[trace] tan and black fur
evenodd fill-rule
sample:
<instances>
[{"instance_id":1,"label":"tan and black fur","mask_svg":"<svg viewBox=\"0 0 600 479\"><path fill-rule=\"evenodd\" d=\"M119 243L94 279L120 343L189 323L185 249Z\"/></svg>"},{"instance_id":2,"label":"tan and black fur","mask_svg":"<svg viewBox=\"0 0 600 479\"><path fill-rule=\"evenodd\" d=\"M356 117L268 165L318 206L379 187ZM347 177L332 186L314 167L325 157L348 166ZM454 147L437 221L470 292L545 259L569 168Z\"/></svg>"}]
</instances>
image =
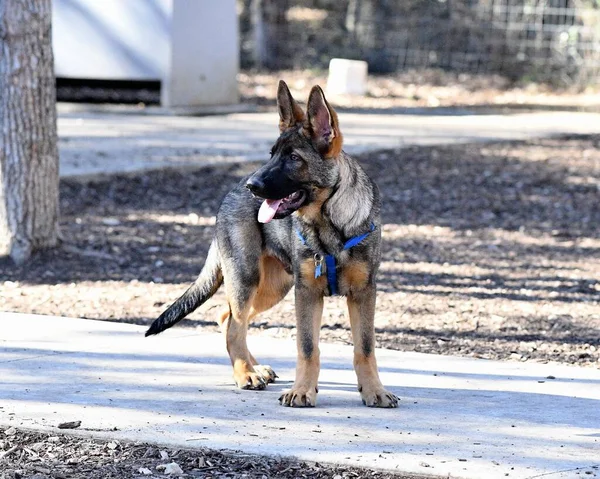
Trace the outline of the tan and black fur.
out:
<instances>
[{"instance_id":1,"label":"tan and black fur","mask_svg":"<svg viewBox=\"0 0 600 479\"><path fill-rule=\"evenodd\" d=\"M286 84L281 80L278 91L278 102L280 135L272 148L270 160L250 177L245 179L225 197L217 215L216 232L203 269L195 283L151 325L146 335L156 334L172 326L208 299L224 283L228 302L228 309L220 316L236 384L242 389L263 389L277 377L270 367L261 365L248 350L246 339L248 323L258 314L274 306L295 286L298 357L295 384L279 398L284 406L303 407L316 405L320 364L318 344L324 297L330 295L326 275L315 278L315 253L332 255L336 257L339 294L346 297L354 344L354 366L363 403L373 407L396 407L399 401L395 395L385 390L379 378L374 349L374 318L376 295L376 277L380 260L381 227L379 214L380 200L378 189L355 160L342 151L342 138L337 115L318 86L313 87L308 100L306 113L293 99ZM257 214L262 198L276 200L285 197L274 218L265 224L257 222ZM342 249L346 241L369 230L373 223L375 230L359 244L349 250ZM297 237L296 229L306 240L306 245Z\"/></svg>"}]
</instances>

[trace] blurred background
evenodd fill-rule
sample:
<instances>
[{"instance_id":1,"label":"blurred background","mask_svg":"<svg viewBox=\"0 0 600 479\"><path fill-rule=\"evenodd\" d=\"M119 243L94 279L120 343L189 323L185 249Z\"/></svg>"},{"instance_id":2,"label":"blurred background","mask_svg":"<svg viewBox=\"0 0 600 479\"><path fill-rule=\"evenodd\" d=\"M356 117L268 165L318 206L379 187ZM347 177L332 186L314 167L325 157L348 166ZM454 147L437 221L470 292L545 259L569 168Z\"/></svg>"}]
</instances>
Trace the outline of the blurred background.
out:
<instances>
[{"instance_id":1,"label":"blurred background","mask_svg":"<svg viewBox=\"0 0 600 479\"><path fill-rule=\"evenodd\" d=\"M338 103L349 106L382 107L419 105L432 107L457 104L582 103L570 95L597 92L600 67L600 2L596 0L231 0L220 2L207 20L206 5L201 15L178 15L173 0L116 1L57 0L54 4L54 43L60 100L109 101L158 104L165 71L175 68L168 53L180 48L173 37L187 19L191 21L181 43L188 49L204 45L219 56L215 68L239 71L237 78L240 101L258 104L272 104L276 79L284 76L298 93L305 93L313 82L324 83L329 62L334 57L368 61L370 77L366 97L343 99ZM185 60L187 68L194 55L192 50ZM234 91L228 95L231 103L238 100ZM552 101L531 95L553 96Z\"/></svg>"},{"instance_id":2,"label":"blurred background","mask_svg":"<svg viewBox=\"0 0 600 479\"><path fill-rule=\"evenodd\" d=\"M309 0L299 1L239 0L237 4L240 24L241 64L243 68L255 68L271 70L286 69L326 68L331 57L367 60L371 72L391 74L411 69L430 69L474 73L499 74L511 80L550 82L557 85L584 85L596 82L600 66L600 3L594 0L409 0L405 1L383 0Z\"/></svg>"}]
</instances>

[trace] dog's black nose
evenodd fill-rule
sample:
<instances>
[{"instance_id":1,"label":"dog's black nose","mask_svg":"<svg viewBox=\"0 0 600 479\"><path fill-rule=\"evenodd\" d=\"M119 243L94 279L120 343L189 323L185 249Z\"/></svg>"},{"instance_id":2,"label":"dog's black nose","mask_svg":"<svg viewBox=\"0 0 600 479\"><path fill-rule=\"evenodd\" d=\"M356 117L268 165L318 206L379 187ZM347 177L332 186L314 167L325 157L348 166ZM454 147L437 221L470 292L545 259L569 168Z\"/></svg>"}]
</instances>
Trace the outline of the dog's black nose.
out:
<instances>
[{"instance_id":1,"label":"dog's black nose","mask_svg":"<svg viewBox=\"0 0 600 479\"><path fill-rule=\"evenodd\" d=\"M248 188L251 192L256 194L259 193L264 190L265 186L263 182L260 179L255 177L250 177L252 178L249 178L246 184L246 188Z\"/></svg>"}]
</instances>

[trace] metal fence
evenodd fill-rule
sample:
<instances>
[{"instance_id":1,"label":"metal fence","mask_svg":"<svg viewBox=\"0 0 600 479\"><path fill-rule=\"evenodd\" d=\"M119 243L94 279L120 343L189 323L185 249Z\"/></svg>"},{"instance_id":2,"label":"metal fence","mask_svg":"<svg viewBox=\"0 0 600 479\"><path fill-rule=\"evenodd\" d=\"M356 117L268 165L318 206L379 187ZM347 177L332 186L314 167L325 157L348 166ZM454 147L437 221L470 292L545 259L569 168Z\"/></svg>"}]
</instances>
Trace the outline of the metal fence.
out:
<instances>
[{"instance_id":1,"label":"metal fence","mask_svg":"<svg viewBox=\"0 0 600 479\"><path fill-rule=\"evenodd\" d=\"M240 20L242 66L276 70L292 68L325 68L332 57L368 60L370 71L389 73L411 68L438 68L475 73L500 73L512 79L543 81L564 85L579 85L596 84L600 81L600 0L306 0L302 1L280 0L237 0Z\"/></svg>"}]
</instances>

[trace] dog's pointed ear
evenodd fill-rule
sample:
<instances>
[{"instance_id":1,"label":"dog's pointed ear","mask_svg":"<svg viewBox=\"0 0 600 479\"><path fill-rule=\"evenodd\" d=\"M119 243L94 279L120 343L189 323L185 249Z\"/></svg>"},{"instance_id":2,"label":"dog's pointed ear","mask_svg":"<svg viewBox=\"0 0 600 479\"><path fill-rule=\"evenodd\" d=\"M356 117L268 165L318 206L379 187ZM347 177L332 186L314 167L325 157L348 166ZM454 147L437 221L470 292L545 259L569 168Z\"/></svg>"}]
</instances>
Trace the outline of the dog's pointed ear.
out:
<instances>
[{"instance_id":1,"label":"dog's pointed ear","mask_svg":"<svg viewBox=\"0 0 600 479\"><path fill-rule=\"evenodd\" d=\"M310 135L318 151L326 158L333 158L338 156L342 149L343 138L339 126L337 114L327 101L322 90L319 86L314 86L310 93L307 106L307 111L308 119L305 123L305 129Z\"/></svg>"},{"instance_id":2,"label":"dog's pointed ear","mask_svg":"<svg viewBox=\"0 0 600 479\"><path fill-rule=\"evenodd\" d=\"M279 124L279 128L282 133L286 130L305 120L305 115L302 109L293 98L287 85L283 80L280 79L278 87L277 98L278 110L280 119Z\"/></svg>"}]
</instances>

